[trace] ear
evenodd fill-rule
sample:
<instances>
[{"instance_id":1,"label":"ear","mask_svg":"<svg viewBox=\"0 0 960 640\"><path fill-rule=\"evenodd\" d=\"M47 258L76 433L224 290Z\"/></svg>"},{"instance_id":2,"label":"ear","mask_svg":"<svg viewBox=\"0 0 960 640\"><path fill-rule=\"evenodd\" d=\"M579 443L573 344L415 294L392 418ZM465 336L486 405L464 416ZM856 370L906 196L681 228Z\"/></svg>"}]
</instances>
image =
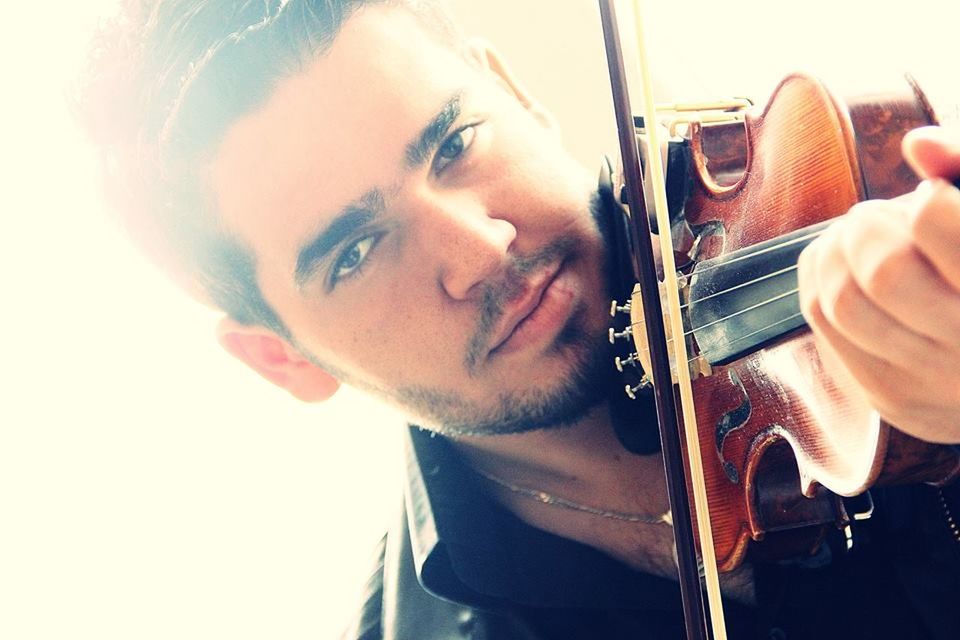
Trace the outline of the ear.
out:
<instances>
[{"instance_id":1,"label":"ear","mask_svg":"<svg viewBox=\"0 0 960 640\"><path fill-rule=\"evenodd\" d=\"M487 41L477 38L471 38L465 44L467 58L478 65L485 72L492 74L495 80L520 102L531 114L547 128L556 131L560 131L558 125L553 115L540 104L518 80L499 52Z\"/></svg>"},{"instance_id":2,"label":"ear","mask_svg":"<svg viewBox=\"0 0 960 640\"><path fill-rule=\"evenodd\" d=\"M339 388L340 382L326 371L305 358L288 342L271 331L262 327L243 325L225 316L217 323L216 334L219 343L226 351L246 364L266 379L289 392L298 399L307 402L318 402L330 398Z\"/></svg>"}]
</instances>

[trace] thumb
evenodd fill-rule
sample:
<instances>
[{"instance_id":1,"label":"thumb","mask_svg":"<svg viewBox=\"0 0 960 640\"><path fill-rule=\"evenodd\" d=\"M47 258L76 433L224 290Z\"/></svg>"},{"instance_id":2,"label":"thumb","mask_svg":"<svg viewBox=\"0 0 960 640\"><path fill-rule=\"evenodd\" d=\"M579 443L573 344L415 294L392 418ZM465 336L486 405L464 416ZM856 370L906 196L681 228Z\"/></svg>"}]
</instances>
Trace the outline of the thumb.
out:
<instances>
[{"instance_id":1,"label":"thumb","mask_svg":"<svg viewBox=\"0 0 960 640\"><path fill-rule=\"evenodd\" d=\"M960 177L960 129L931 126L912 130L903 139L902 148L904 157L913 169L923 178L944 178L952 181Z\"/></svg>"}]
</instances>

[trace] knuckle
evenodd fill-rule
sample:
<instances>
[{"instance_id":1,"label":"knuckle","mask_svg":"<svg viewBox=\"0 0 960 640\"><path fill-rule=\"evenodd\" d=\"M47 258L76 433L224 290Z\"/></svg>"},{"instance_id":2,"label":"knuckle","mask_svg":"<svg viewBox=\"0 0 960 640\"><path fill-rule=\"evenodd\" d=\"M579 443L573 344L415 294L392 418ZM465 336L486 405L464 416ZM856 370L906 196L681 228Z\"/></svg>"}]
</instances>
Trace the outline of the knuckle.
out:
<instances>
[{"instance_id":1,"label":"knuckle","mask_svg":"<svg viewBox=\"0 0 960 640\"><path fill-rule=\"evenodd\" d=\"M833 325L842 330L846 330L857 327L863 306L862 299L862 293L854 278L847 276L841 283L823 303L824 313L831 321Z\"/></svg>"},{"instance_id":2,"label":"knuckle","mask_svg":"<svg viewBox=\"0 0 960 640\"><path fill-rule=\"evenodd\" d=\"M868 297L880 301L890 301L897 295L903 282L903 275L910 272L911 263L914 258L912 250L908 247L897 247L886 252L886 254L874 260L864 271L861 286Z\"/></svg>"}]
</instances>

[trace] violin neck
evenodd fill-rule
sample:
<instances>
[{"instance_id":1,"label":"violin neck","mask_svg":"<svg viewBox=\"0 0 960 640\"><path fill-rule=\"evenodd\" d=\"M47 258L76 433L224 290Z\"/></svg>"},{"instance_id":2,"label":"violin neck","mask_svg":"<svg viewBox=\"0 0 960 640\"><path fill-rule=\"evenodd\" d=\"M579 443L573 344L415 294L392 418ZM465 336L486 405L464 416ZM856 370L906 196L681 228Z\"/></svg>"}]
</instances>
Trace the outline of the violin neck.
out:
<instances>
[{"instance_id":1,"label":"violin neck","mask_svg":"<svg viewBox=\"0 0 960 640\"><path fill-rule=\"evenodd\" d=\"M741 357L806 325L800 310L797 289L797 262L801 251L829 225L829 220L698 263L689 279L687 322L699 348L699 355L711 365L723 364Z\"/></svg>"}]
</instances>

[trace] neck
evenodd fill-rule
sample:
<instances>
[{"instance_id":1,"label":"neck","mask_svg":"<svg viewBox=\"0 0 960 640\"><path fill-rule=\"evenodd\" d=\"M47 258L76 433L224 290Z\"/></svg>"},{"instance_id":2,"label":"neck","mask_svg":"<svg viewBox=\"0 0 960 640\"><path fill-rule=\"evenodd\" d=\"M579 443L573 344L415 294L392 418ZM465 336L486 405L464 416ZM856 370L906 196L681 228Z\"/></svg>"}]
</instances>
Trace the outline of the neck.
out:
<instances>
[{"instance_id":1,"label":"neck","mask_svg":"<svg viewBox=\"0 0 960 640\"><path fill-rule=\"evenodd\" d=\"M576 424L566 427L490 437L476 436L458 438L453 442L472 466L487 473L519 482L529 482L544 490L566 488L590 490L611 489L635 479L642 480L640 491L633 499L645 503L657 496L665 496L662 467L659 456L637 456L626 451L616 438L606 405L599 405Z\"/></svg>"},{"instance_id":2,"label":"neck","mask_svg":"<svg viewBox=\"0 0 960 640\"><path fill-rule=\"evenodd\" d=\"M631 522L535 500L529 494L510 489L507 484L534 490L602 512L649 515L653 519L669 510L662 462L659 455L638 456L625 450L615 435L608 407L601 404L577 424L567 427L493 437L466 437L455 439L454 444L469 465L478 471L479 481L492 497L528 524L597 548L638 569L665 576L675 577L671 529L668 525ZM503 482L491 482L490 476Z\"/></svg>"},{"instance_id":3,"label":"neck","mask_svg":"<svg viewBox=\"0 0 960 640\"><path fill-rule=\"evenodd\" d=\"M659 454L637 455L625 450L616 436L607 406L603 405L573 426L527 433L488 437L463 437L452 441L467 463L478 472L478 481L496 501L530 525L593 547L638 570L676 580L677 574L672 527L662 523L653 524L602 516L595 512L652 516L652 520L669 510L662 459ZM721 586L725 595L746 603L755 602L751 567L745 563L737 571L722 575ZM589 507L592 513L544 502L506 487L504 483L537 491L570 502ZM496 483L483 476L498 478Z\"/></svg>"}]
</instances>

